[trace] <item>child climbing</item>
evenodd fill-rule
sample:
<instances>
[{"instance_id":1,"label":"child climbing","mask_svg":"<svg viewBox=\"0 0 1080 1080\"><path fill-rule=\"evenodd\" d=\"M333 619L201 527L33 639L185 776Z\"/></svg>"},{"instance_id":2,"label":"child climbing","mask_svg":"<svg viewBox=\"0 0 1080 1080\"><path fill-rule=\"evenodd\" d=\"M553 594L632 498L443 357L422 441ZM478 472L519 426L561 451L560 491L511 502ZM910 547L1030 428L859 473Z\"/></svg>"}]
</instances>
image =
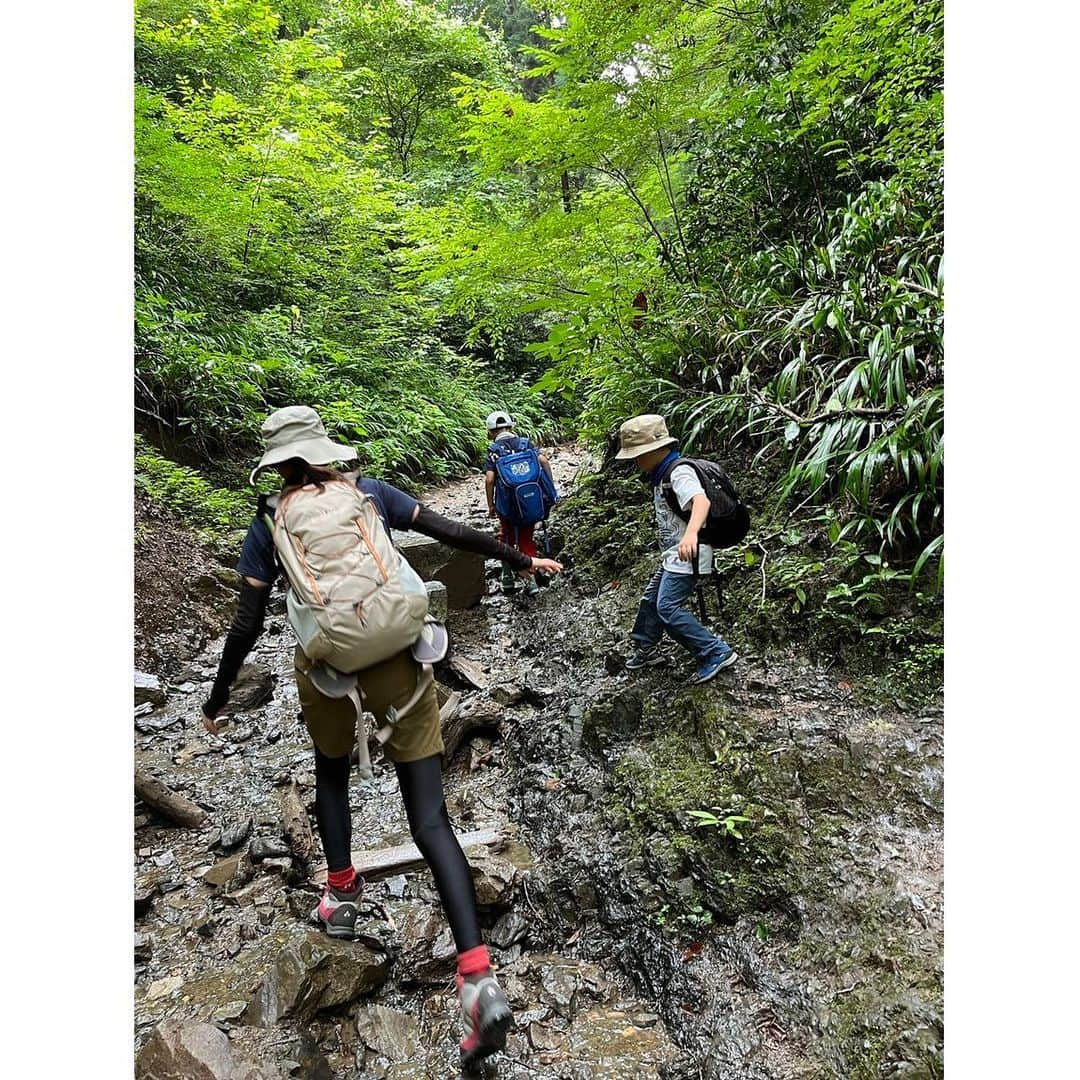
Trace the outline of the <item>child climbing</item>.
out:
<instances>
[{"instance_id":1,"label":"child climbing","mask_svg":"<svg viewBox=\"0 0 1080 1080\"><path fill-rule=\"evenodd\" d=\"M528 437L516 435L510 414L495 410L487 419L489 444L486 461L485 488L489 516L500 520L500 540L528 557L535 557L538 553L534 537L535 526L545 520L558 497L549 460ZM512 592L516 583L513 568L504 563L501 582L503 593ZM532 596L540 591L534 576L526 579L526 594Z\"/></svg>"},{"instance_id":2,"label":"child climbing","mask_svg":"<svg viewBox=\"0 0 1080 1080\"><path fill-rule=\"evenodd\" d=\"M686 606L696 587L699 576L713 573L713 547L704 541L703 530L713 510L731 511L732 507L718 505L729 496L714 489L715 507L702 482L707 476L698 466L708 464L680 458L676 439L669 435L664 417L649 413L626 421L620 428L620 448L615 459L632 461L651 485L662 556L661 563L646 586L631 634L637 650L625 665L630 671L664 662L658 646L665 632L694 655L698 667L692 683L706 683L738 659L737 653L721 638L704 627ZM736 493L733 502L740 509Z\"/></svg>"}]
</instances>

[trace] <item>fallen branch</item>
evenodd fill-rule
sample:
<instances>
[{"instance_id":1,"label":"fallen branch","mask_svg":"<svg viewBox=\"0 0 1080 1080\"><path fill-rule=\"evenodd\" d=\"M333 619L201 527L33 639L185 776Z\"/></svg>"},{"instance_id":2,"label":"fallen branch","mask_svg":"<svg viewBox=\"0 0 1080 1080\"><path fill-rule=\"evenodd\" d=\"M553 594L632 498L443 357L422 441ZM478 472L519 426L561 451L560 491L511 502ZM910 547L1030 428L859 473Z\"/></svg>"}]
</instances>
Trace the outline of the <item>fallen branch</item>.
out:
<instances>
[{"instance_id":1,"label":"fallen branch","mask_svg":"<svg viewBox=\"0 0 1080 1080\"><path fill-rule=\"evenodd\" d=\"M413 870L425 865L425 860L415 844L407 843L388 848L352 852L352 864L358 874L370 881ZM473 850L498 844L504 840L502 827L490 826L456 836L465 855ZM325 884L327 868L324 864L315 869L312 880L316 884Z\"/></svg>"},{"instance_id":2,"label":"fallen branch","mask_svg":"<svg viewBox=\"0 0 1080 1080\"><path fill-rule=\"evenodd\" d=\"M494 735L499 733L503 717L503 709L492 702L482 702L479 707L466 712L456 708L443 724L444 764L448 764L463 744L474 735L481 732Z\"/></svg>"},{"instance_id":3,"label":"fallen branch","mask_svg":"<svg viewBox=\"0 0 1080 1080\"><path fill-rule=\"evenodd\" d=\"M206 818L206 813L202 808L184 796L174 791L160 781L137 769L134 774L134 784L135 794L160 815L183 827L196 828L202 825Z\"/></svg>"},{"instance_id":4,"label":"fallen branch","mask_svg":"<svg viewBox=\"0 0 1080 1080\"><path fill-rule=\"evenodd\" d=\"M280 796L281 811L285 838L294 857L305 867L309 865L316 848L316 843L304 801L301 796L299 786L293 781L282 792Z\"/></svg>"}]
</instances>

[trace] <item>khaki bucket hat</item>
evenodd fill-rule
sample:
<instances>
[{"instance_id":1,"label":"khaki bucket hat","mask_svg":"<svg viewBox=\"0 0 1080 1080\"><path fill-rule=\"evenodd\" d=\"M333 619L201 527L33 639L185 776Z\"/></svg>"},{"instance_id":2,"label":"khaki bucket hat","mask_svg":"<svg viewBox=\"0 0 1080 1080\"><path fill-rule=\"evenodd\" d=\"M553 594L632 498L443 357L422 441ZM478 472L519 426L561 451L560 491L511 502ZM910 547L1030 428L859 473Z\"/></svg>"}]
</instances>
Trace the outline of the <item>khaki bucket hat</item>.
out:
<instances>
[{"instance_id":1,"label":"khaki bucket hat","mask_svg":"<svg viewBox=\"0 0 1080 1080\"><path fill-rule=\"evenodd\" d=\"M678 440L670 436L664 418L657 414L646 414L629 419L621 425L619 434L620 440L620 449L615 456L616 460L630 460L659 449L675 444Z\"/></svg>"},{"instance_id":2,"label":"khaki bucket hat","mask_svg":"<svg viewBox=\"0 0 1080 1080\"><path fill-rule=\"evenodd\" d=\"M289 406L277 410L270 414L264 422L261 430L266 449L249 478L253 485L260 472L267 468L293 458L298 458L311 465L329 465L335 462L356 459L358 455L353 448L333 442L328 436L323 423L315 410L306 406Z\"/></svg>"}]
</instances>

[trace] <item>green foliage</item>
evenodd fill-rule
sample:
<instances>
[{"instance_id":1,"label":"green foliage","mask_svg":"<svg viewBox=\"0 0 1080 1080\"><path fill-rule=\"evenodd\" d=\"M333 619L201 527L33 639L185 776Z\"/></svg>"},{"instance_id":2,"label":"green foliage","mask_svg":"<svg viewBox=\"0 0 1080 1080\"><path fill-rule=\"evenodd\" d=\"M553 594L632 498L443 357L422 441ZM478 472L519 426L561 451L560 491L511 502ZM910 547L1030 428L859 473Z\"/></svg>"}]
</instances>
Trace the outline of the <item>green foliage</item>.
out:
<instances>
[{"instance_id":1,"label":"green foliage","mask_svg":"<svg viewBox=\"0 0 1080 1080\"><path fill-rule=\"evenodd\" d=\"M153 509L182 517L191 526L211 539L237 537L250 523L254 515L255 501L252 495L217 486L191 468L177 465L162 456L137 435L135 441L134 473L136 490L144 495Z\"/></svg>"},{"instance_id":2,"label":"green foliage","mask_svg":"<svg viewBox=\"0 0 1080 1080\"><path fill-rule=\"evenodd\" d=\"M882 566L834 576L826 606L863 617L905 581L914 592L941 580L943 543L942 5L939 0L764 0L760 3L566 0L544 8L498 0L196 0L138 0L136 7L136 403L144 431L205 458L251 456L265 411L294 400L319 407L338 436L358 444L365 467L436 478L475 461L493 399L548 432L557 414L597 442L630 413L662 410L688 450L744 459L756 490L755 519L820 531L839 559L853 550L881 558ZM791 578L776 558L768 569L794 616L816 606L813 582ZM583 524L602 554L594 576L614 578L628 563L599 520Z\"/></svg>"},{"instance_id":3,"label":"green foliage","mask_svg":"<svg viewBox=\"0 0 1080 1080\"><path fill-rule=\"evenodd\" d=\"M921 569L941 553L943 481L942 338L942 5L901 0L740 6L662 2L619 6L579 0L559 5L560 23L539 27L533 74L551 79L539 101L511 90L474 84L461 89L466 147L480 168L476 184L459 194L454 221L426 231L418 258L443 284L445 304L494 334L507 334L508 308L537 320L544 335L532 350L550 366L537 385L577 403L584 432L597 438L630 412L664 410L688 447L704 451L748 443L778 479L774 496L790 507L825 505L833 509L837 535ZM527 193L528 204L498 199L499 184Z\"/></svg>"},{"instance_id":4,"label":"green foliage","mask_svg":"<svg viewBox=\"0 0 1080 1080\"><path fill-rule=\"evenodd\" d=\"M388 145L403 138L430 157L437 138L449 137L450 89L457 74L499 76L503 54L480 30L448 21L422 5L307 3L278 4L249 0L204 0L196 5L140 0L136 8L136 408L146 434L209 459L251 456L266 412L291 402L316 406L335 435L358 446L362 467L408 479L440 478L475 461L485 439L483 419L496 404L513 410L524 428L545 433L551 429L539 397L500 373L481 349L456 348L441 338L438 304L401 275L408 206L416 193L387 170ZM398 107L416 110L418 127L406 136L397 129Z\"/></svg>"}]
</instances>

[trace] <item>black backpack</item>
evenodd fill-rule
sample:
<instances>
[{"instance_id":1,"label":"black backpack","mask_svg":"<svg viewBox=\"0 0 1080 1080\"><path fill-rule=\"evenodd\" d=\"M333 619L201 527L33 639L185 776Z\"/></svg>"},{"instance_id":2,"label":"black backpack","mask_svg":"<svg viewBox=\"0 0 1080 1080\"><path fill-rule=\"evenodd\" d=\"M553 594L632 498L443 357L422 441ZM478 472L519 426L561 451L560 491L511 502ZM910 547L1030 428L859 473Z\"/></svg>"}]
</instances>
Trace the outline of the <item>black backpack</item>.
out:
<instances>
[{"instance_id":1,"label":"black backpack","mask_svg":"<svg viewBox=\"0 0 1080 1080\"><path fill-rule=\"evenodd\" d=\"M665 472L661 484L662 493L671 510L683 521L688 521L690 515L681 509L668 478L676 466L688 465L694 469L710 503L709 513L699 533L700 542L719 548L734 546L743 540L749 530L750 518L748 510L726 472L718 463L708 460L679 457Z\"/></svg>"}]
</instances>

